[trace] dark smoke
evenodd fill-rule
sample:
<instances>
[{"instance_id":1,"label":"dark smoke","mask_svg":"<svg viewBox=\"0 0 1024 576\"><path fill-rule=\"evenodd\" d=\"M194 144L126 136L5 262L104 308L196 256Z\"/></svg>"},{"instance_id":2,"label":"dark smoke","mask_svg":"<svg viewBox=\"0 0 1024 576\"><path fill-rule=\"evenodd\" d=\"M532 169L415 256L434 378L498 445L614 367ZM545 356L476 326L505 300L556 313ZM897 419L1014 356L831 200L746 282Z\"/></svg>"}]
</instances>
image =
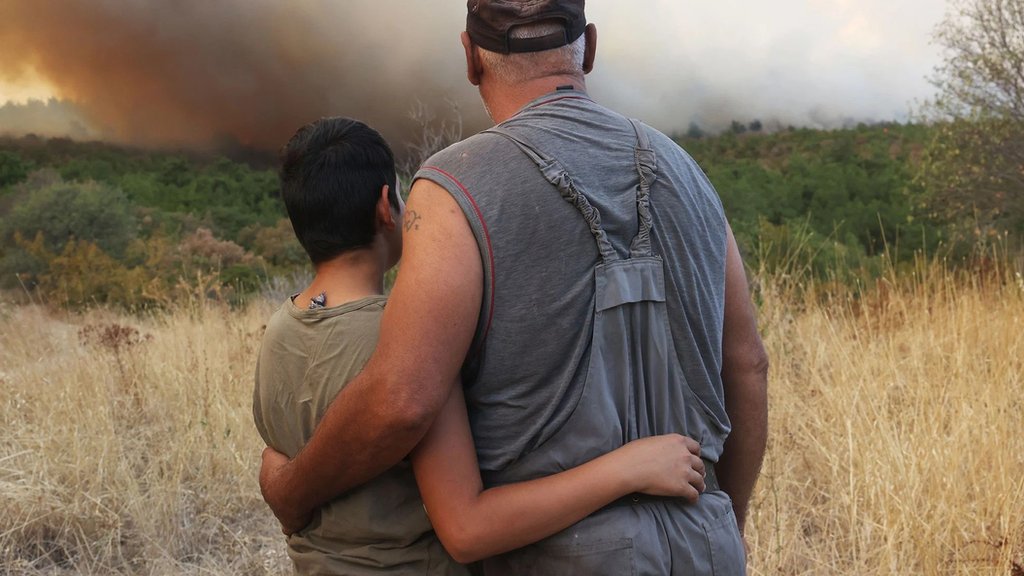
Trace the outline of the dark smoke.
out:
<instances>
[{"instance_id":1,"label":"dark smoke","mask_svg":"<svg viewBox=\"0 0 1024 576\"><path fill-rule=\"evenodd\" d=\"M460 5L449 11L432 10L431 3L370 0L321 1L215 0L144 1L140 0L4 0L0 13L0 78L14 79L28 68L55 85L58 98L73 101L89 123L110 140L147 145L212 147L231 141L245 147L278 149L300 124L328 115L350 115L369 122L390 137L404 140L414 125L407 116L417 100L436 104L455 94L472 97L469 85L450 86L452 78L461 79ZM468 106L462 112L479 118L478 107Z\"/></svg>"}]
</instances>

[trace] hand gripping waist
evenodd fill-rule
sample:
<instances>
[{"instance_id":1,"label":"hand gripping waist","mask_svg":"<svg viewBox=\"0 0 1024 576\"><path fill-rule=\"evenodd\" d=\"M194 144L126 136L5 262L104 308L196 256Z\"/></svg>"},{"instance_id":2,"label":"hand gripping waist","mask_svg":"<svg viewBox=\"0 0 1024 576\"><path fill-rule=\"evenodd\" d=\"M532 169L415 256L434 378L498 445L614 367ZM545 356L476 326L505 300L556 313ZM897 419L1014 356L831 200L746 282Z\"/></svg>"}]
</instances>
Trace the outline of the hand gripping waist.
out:
<instances>
[{"instance_id":1,"label":"hand gripping waist","mask_svg":"<svg viewBox=\"0 0 1024 576\"><path fill-rule=\"evenodd\" d=\"M680 497L670 496L656 496L640 493L634 493L617 499L603 508L631 505L635 505L656 502L688 504L686 500ZM714 463L706 459L702 458L705 466L705 492L721 490L714 467Z\"/></svg>"}]
</instances>

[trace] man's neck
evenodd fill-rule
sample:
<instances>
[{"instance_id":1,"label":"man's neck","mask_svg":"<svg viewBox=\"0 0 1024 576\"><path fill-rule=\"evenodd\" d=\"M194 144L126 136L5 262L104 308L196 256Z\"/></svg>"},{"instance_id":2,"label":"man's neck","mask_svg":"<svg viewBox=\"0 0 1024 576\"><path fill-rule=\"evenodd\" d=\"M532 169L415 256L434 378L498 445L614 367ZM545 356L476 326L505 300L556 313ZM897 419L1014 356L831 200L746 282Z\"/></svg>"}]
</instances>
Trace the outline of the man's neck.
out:
<instances>
[{"instance_id":1,"label":"man's neck","mask_svg":"<svg viewBox=\"0 0 1024 576\"><path fill-rule=\"evenodd\" d=\"M371 296L383 294L383 279L387 264L386 259L375 246L344 253L333 259L316 265L316 275L308 287L295 298L295 304L302 309L314 298L323 293L327 297L324 305L328 307L336 306Z\"/></svg>"},{"instance_id":2,"label":"man's neck","mask_svg":"<svg viewBox=\"0 0 1024 576\"><path fill-rule=\"evenodd\" d=\"M565 75L563 76L550 76L529 81L511 86L503 84L482 84L480 92L493 121L498 124L515 115L528 104L540 97L553 92L560 88L570 86L575 90L586 93L586 84L583 76Z\"/></svg>"}]
</instances>

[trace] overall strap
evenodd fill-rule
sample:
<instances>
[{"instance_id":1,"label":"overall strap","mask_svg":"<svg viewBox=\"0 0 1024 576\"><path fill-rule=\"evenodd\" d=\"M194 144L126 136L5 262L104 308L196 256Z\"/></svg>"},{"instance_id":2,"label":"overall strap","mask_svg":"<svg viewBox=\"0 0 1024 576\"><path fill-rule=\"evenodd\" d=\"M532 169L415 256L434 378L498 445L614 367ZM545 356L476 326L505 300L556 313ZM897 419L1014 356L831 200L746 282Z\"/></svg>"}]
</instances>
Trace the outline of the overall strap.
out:
<instances>
[{"instance_id":1,"label":"overall strap","mask_svg":"<svg viewBox=\"0 0 1024 576\"><path fill-rule=\"evenodd\" d=\"M635 154L635 162L640 181L637 190L636 202L639 225L638 233L631 243L630 251L631 257L652 256L651 242L650 238L652 223L649 199L651 186L656 179L657 162L655 153L644 128L638 120L629 119L637 137L637 145L634 150Z\"/></svg>"},{"instance_id":2,"label":"overall strap","mask_svg":"<svg viewBox=\"0 0 1024 576\"><path fill-rule=\"evenodd\" d=\"M561 164L555 159L545 154L533 146L501 127L496 126L483 132L501 135L511 141L525 153L538 167L545 178L558 189L562 197L578 210L586 222L596 242L603 261L607 262L619 259L602 226L599 212L577 188L571 177Z\"/></svg>"},{"instance_id":3,"label":"overall strap","mask_svg":"<svg viewBox=\"0 0 1024 576\"><path fill-rule=\"evenodd\" d=\"M495 126L483 132L498 134L508 139L523 151L538 167L545 178L558 189L563 198L576 208L586 221L597 244L603 260L607 262L619 259L602 226L599 212L576 186L571 177L558 160L546 154L528 142L499 126ZM652 255L650 236L652 227L649 198L651 185L656 179L657 162L655 153L644 128L640 122L634 119L628 119L637 137L637 143L634 147L634 161L639 180L636 196L636 207L638 218L638 234L631 240L630 257L643 257Z\"/></svg>"}]
</instances>

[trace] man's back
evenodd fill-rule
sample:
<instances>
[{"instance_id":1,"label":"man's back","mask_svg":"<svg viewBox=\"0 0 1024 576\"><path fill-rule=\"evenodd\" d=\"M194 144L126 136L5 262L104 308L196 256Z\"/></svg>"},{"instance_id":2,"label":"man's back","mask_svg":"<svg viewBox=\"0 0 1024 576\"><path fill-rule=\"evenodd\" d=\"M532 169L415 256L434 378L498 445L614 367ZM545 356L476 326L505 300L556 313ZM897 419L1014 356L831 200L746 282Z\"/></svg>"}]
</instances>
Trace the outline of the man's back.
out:
<instances>
[{"instance_id":1,"label":"man's back","mask_svg":"<svg viewBox=\"0 0 1024 576\"><path fill-rule=\"evenodd\" d=\"M479 134L433 157L417 175L443 185L462 206L480 245L486 289L475 351L466 362L466 396L485 482L503 484L551 474L585 462L638 436L679 432L699 440L705 459L716 461L729 430L720 378L727 226L716 193L690 158L659 132L640 127L654 154L649 200L651 232L648 252L632 254L640 228L638 216L639 136L627 119L594 103L583 93L568 91L543 96L495 129L500 132ZM635 553L642 573L659 573L702 567L700 559L685 560L686 550L666 551L660 544L682 530L678 547L709 546L702 525L731 527L731 534L710 544L730 547L728 558L735 559L739 540L727 495L719 491L692 508L666 502L612 508L531 549L489 563L496 573L519 573L529 569L556 570L570 566L579 573L600 566L603 573L616 573L618 562ZM649 272L652 295L614 299L622 310L607 310L598 291L612 268L630 267L618 277L628 285ZM575 185L556 189L538 166L510 137L557 161L555 172L563 168ZM559 549L566 544L573 550L571 563L559 565ZM581 546L595 551L585 563L575 556ZM611 247L603 255L596 237L605 234ZM631 535L634 542L626 547L607 546ZM605 316L618 313L618 327L606 325ZM677 529L650 528L675 521ZM684 541L699 532L702 543ZM588 200L582 203L572 198L577 191Z\"/></svg>"},{"instance_id":2,"label":"man's back","mask_svg":"<svg viewBox=\"0 0 1024 576\"><path fill-rule=\"evenodd\" d=\"M491 475L505 470L524 453L549 439L567 419L582 392L588 358L594 306L593 272L600 255L584 219L543 177L526 155L500 136L484 132L434 156L418 174L473 200L468 215L480 242L488 291L478 336L485 344L468 363L472 370L465 384L482 470ZM716 460L728 428L721 392L720 365L726 234L725 221L716 193L690 158L665 137L649 129L658 155L657 179L651 190L653 252L665 259L668 319L687 381L706 407L708 430L663 430L656 433L689 432L704 445L704 455ZM529 140L559 160L600 213L602 226L619 255L625 255L638 227L635 194L637 179L634 156L635 134L627 119L599 106L580 93L573 92L545 97L500 126ZM502 477L501 483L523 479Z\"/></svg>"}]
</instances>

